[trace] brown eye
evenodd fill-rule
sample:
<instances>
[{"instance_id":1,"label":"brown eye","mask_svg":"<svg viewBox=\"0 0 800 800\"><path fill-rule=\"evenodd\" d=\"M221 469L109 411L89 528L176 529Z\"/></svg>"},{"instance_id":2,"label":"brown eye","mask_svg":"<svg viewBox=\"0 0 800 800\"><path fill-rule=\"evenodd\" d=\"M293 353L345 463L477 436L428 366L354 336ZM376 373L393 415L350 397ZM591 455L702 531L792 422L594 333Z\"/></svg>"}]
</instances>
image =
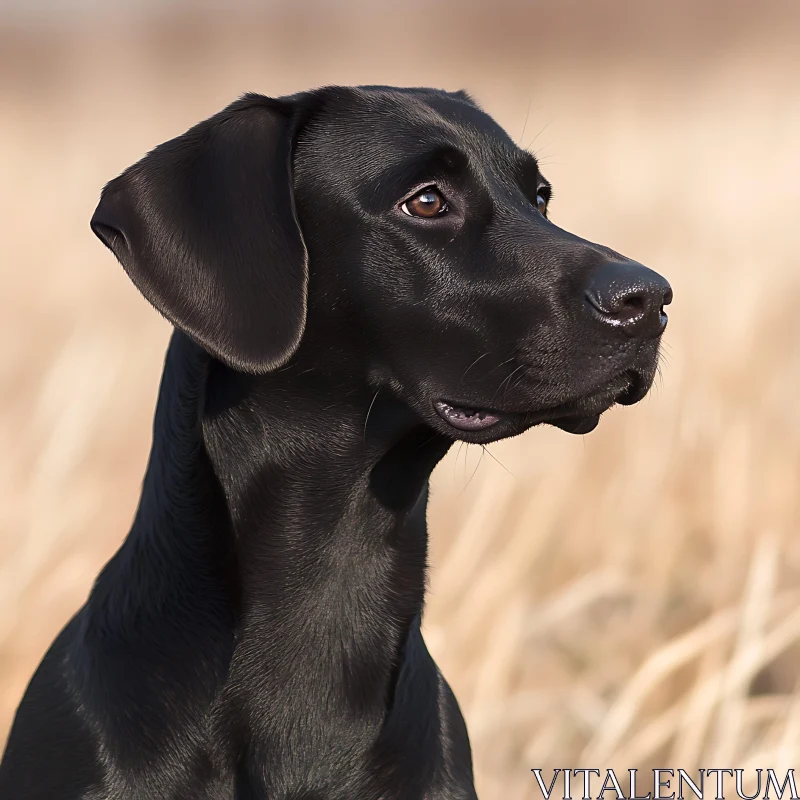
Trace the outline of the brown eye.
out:
<instances>
[{"instance_id":1,"label":"brown eye","mask_svg":"<svg viewBox=\"0 0 800 800\"><path fill-rule=\"evenodd\" d=\"M430 187L421 191L405 202L401 207L402 211L409 216L425 218L431 218L443 213L447 210L447 204L444 198L437 189Z\"/></svg>"},{"instance_id":2,"label":"brown eye","mask_svg":"<svg viewBox=\"0 0 800 800\"><path fill-rule=\"evenodd\" d=\"M536 199L537 209L542 215L546 215L548 201L547 197L540 193L538 193Z\"/></svg>"}]
</instances>

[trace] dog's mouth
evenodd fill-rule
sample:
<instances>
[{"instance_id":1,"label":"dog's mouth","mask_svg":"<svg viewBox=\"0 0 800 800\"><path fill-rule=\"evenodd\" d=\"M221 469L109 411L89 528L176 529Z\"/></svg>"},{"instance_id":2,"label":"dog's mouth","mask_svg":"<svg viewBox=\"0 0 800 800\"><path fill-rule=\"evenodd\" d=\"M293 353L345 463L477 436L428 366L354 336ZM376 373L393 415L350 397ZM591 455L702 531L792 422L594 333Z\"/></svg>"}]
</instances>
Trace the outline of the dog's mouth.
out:
<instances>
[{"instance_id":1,"label":"dog's mouth","mask_svg":"<svg viewBox=\"0 0 800 800\"><path fill-rule=\"evenodd\" d=\"M505 415L500 412L484 409L455 406L440 400L434 403L435 410L441 418L454 428L463 431L480 431L485 430L499 423Z\"/></svg>"},{"instance_id":2,"label":"dog's mouth","mask_svg":"<svg viewBox=\"0 0 800 800\"><path fill-rule=\"evenodd\" d=\"M528 425L547 423L573 434L586 434L597 428L601 414L615 404L630 405L640 401L648 392L650 381L636 371L626 371L603 390L571 402L552 407L526 413L508 412L492 409L459 405L445 400L436 400L433 404L437 415L454 429L464 432L483 432L506 422Z\"/></svg>"},{"instance_id":3,"label":"dog's mouth","mask_svg":"<svg viewBox=\"0 0 800 800\"><path fill-rule=\"evenodd\" d=\"M517 419L522 419L527 415L516 413L510 413L478 408L456 406L444 401L435 401L434 406L439 416L452 427L459 431L474 432L487 430L497 425L504 420ZM588 415L577 415L549 418L549 414L558 415L558 409L552 409L543 419L541 414L531 415L531 422L548 422L565 431L576 434L590 433L599 423L600 413Z\"/></svg>"}]
</instances>

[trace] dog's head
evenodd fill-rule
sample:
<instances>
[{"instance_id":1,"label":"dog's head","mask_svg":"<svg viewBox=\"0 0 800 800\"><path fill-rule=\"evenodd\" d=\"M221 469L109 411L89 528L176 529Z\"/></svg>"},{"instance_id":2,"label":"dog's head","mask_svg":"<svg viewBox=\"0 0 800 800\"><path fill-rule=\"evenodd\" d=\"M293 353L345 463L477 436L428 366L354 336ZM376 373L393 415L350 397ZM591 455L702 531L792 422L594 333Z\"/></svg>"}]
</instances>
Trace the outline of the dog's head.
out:
<instances>
[{"instance_id":1,"label":"dog's head","mask_svg":"<svg viewBox=\"0 0 800 800\"><path fill-rule=\"evenodd\" d=\"M249 95L183 135L159 147L106 187L91 226L114 252L144 295L170 320L227 365L246 372L264 373L286 363L307 345L320 353L320 369L341 362L360 364L366 379L388 388L430 426L451 437L481 443L510 435L543 421L573 432L587 432L611 404L638 402L651 387L672 290L661 276L621 255L562 230L547 218L552 190L533 156L517 147L503 130L464 94L431 90L362 87L324 89L277 100Z\"/></svg>"}]
</instances>

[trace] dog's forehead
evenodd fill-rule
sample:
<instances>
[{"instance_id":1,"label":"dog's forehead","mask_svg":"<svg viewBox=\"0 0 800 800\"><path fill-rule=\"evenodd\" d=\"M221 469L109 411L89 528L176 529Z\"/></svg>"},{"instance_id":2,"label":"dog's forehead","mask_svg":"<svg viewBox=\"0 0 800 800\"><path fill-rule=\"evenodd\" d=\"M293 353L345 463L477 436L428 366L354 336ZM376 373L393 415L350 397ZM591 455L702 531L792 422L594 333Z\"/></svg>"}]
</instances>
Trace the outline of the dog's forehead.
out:
<instances>
[{"instance_id":1,"label":"dog's forehead","mask_svg":"<svg viewBox=\"0 0 800 800\"><path fill-rule=\"evenodd\" d=\"M439 147L454 147L485 161L506 161L518 159L520 151L500 125L462 93L452 93L431 89L400 89L384 87L356 87L331 92L314 128L315 143L328 153L338 151L339 157L391 161Z\"/></svg>"}]
</instances>

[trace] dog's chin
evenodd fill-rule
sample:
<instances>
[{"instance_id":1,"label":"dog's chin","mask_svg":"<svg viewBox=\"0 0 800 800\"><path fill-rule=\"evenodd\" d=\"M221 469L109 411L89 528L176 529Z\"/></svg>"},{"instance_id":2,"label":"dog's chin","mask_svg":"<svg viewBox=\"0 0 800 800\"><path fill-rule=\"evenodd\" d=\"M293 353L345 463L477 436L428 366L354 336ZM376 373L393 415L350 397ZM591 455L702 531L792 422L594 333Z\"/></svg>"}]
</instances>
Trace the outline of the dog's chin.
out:
<instances>
[{"instance_id":1,"label":"dog's chin","mask_svg":"<svg viewBox=\"0 0 800 800\"><path fill-rule=\"evenodd\" d=\"M558 405L521 412L470 406L442 399L435 400L432 405L439 418L454 437L468 441L484 443L512 436L538 424L549 424L571 434L580 435L586 434L596 429L602 414L616 404L631 405L638 402L646 396L652 381L651 377L632 372L627 372L611 381L600 390Z\"/></svg>"}]
</instances>

